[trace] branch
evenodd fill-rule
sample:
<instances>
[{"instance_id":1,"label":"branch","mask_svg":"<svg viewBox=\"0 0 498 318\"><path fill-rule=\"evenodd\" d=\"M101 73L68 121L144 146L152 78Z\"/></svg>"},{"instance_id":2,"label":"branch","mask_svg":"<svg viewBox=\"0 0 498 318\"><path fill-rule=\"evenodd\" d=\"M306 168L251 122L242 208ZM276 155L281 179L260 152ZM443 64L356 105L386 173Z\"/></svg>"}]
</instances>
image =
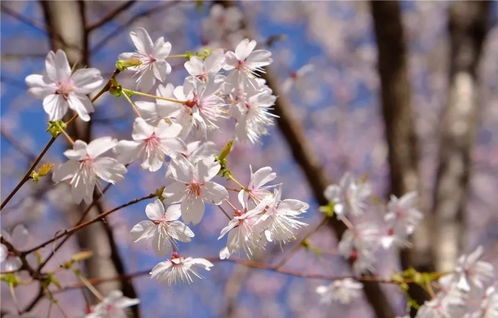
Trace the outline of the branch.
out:
<instances>
[{"instance_id":1,"label":"branch","mask_svg":"<svg viewBox=\"0 0 498 318\"><path fill-rule=\"evenodd\" d=\"M132 24L137 20L143 17L146 17L150 15L156 14L177 4L183 2L176 0L161 4L149 9L139 13L133 16L129 19L123 24L119 27L118 27L107 36L100 41L91 48L91 52L93 53L101 49L108 41L126 30L126 28Z\"/></svg>"},{"instance_id":2,"label":"branch","mask_svg":"<svg viewBox=\"0 0 498 318\"><path fill-rule=\"evenodd\" d=\"M94 23L87 26L86 29L87 32L90 32L94 30L111 21L122 12L126 10L130 7L136 3L136 0L128 0L107 14L100 20Z\"/></svg>"},{"instance_id":3,"label":"branch","mask_svg":"<svg viewBox=\"0 0 498 318\"><path fill-rule=\"evenodd\" d=\"M6 205L14 196L20 189L30 178L31 172L34 170L45 154L49 149L55 141L57 137L52 137L49 141L45 146L33 163L20 181L16 186L9 194L6 198L1 204L0 206L0 210L1 212Z\"/></svg>"},{"instance_id":4,"label":"branch","mask_svg":"<svg viewBox=\"0 0 498 318\"><path fill-rule=\"evenodd\" d=\"M88 221L79 224L71 228L65 230L61 233L50 239L28 250L21 252L23 254L28 254L34 252L34 251L44 247L53 242L59 239L76 232L96 222L117 211L121 209L137 203L149 199L154 198L157 194L153 193L130 201L112 209L103 213L99 214L95 217ZM91 205L86 209L90 209L92 207Z\"/></svg>"},{"instance_id":5,"label":"branch","mask_svg":"<svg viewBox=\"0 0 498 318\"><path fill-rule=\"evenodd\" d=\"M316 279L334 281L349 278L365 283L369 283L374 282L384 284L398 285L400 282L390 279L382 278L375 276L367 275L363 276L345 275L330 275L314 273L309 273L286 269L278 268L270 264L250 260L234 258L221 260L217 257L206 257L204 258L214 263L225 262L233 263L245 266L249 268L261 269L279 273L290 276L311 279ZM150 273L151 269L135 272L130 274L118 275L114 277L106 278L93 278L87 280L93 285L97 285L111 281L120 280L127 280L146 275ZM84 283L80 282L68 285L54 292L56 293L63 292L69 290L86 287Z\"/></svg>"}]
</instances>

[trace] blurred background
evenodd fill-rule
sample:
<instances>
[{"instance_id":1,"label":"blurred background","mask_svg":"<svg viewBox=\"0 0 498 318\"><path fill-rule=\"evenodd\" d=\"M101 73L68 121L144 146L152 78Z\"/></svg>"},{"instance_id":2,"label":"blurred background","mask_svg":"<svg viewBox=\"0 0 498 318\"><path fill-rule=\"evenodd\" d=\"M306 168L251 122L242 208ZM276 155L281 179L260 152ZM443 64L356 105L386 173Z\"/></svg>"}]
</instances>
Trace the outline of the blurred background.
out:
<instances>
[{"instance_id":1,"label":"blurred background","mask_svg":"<svg viewBox=\"0 0 498 318\"><path fill-rule=\"evenodd\" d=\"M237 144L230 161L237 175L247 182L249 163L254 167L272 166L283 184L284 196L307 201L312 205L304 220L313 226L320 220L319 205L327 204L322 192L327 185L338 181L346 171L371 182L378 199L418 190L420 209L426 218L413 237L413 249L382 256L375 272L384 277L410 266L427 271L452 269L458 256L482 244L486 261L498 266L498 39L497 2L431 1L382 2L272 1L120 1L1 1L1 190L3 199L17 183L50 136L46 133L47 119L40 101L28 96L24 78L31 73L43 73L45 56L50 49L64 48L72 62L99 68L107 79L120 52L134 51L128 33L136 27L145 27L154 39L161 36L172 43L174 55L211 46L232 49L244 37L256 38L259 47L272 51L274 61L267 73L269 84L279 98L274 112L280 117L260 144ZM103 291L119 287L129 296L137 295L141 301L139 309L141 317L390 317L405 314L406 298L393 286L365 286L365 297L351 306L320 304L314 289L325 281L299 278L228 263L219 263L194 285L163 286L143 275L98 285ZM86 277L101 278L146 271L159 261L150 250L130 241L129 229L144 217L144 203L129 207L73 237L49 263L46 270L55 268L79 250L94 250L94 257L85 263ZM28 183L2 213L2 229L9 230L21 222L30 230L27 248L45 240L76 221L85 207L72 205L68 188L44 178L38 184ZM87 140L106 135L129 140L133 116L125 102L108 94L98 101L90 125L78 124L71 132L75 138ZM148 173L131 165L127 181L111 188L94 212L104 211L163 186L163 173ZM184 254L200 257L216 257L225 242L216 240L226 221L223 215L210 210L202 223L192 228L197 235L192 243L179 245ZM343 275L350 273L350 267L334 252L317 255L302 248L286 266L299 271ZM45 298L33 303L40 289L35 283L17 288L21 308L32 306L32 312L44 317L49 303ZM71 318L85 312L85 302L78 288L54 294ZM326 251L335 249L338 226L331 224L311 235L312 244ZM43 162L61 163L67 144L60 137ZM171 83L181 85L186 74L182 59L172 59ZM268 263L276 263L291 246L274 247L258 258ZM2 313L12 311L14 307L6 285L2 284ZM77 281L72 275L61 273L59 279L65 287ZM231 137L221 134L214 136L220 147ZM63 316L60 311L52 310L52 317ZM48 254L54 246L48 246L41 254Z\"/></svg>"}]
</instances>

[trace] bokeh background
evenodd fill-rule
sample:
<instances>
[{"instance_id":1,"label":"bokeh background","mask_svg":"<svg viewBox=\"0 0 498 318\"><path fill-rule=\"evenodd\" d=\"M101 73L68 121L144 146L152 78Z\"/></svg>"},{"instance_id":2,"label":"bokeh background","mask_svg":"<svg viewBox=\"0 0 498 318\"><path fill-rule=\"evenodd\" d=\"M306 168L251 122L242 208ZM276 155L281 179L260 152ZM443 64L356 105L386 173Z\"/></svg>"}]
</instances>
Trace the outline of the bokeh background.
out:
<instances>
[{"instance_id":1,"label":"bokeh background","mask_svg":"<svg viewBox=\"0 0 498 318\"><path fill-rule=\"evenodd\" d=\"M482 245L485 251L484 259L498 266L498 75L497 3L412 1L383 3L387 8L377 8L369 2L283 1L212 2L208 1L79 1L59 10L54 3L30 1L1 1L1 185L2 199L13 188L50 136L46 133L47 119L40 101L28 96L24 78L29 74L42 72L47 51L62 44L57 41L57 31L75 40L77 59L100 69L107 78L112 72L119 53L134 50L127 33L135 27L144 26L154 39L162 35L173 44L173 54L199 50L206 45L233 49L239 40L251 34L262 48L272 51L274 61L268 71L286 119L299 133L300 139L284 131L280 120L259 144L238 144L231 155L230 164L241 180L247 180L249 163L254 167L272 166L283 184L284 196L308 201L312 205L304 220L312 226L320 221L318 188L325 183L337 182L346 171L368 179L379 199L413 190L420 192L420 207L428 220L415 237L411 265L426 268L437 266L435 253L445 248L463 253ZM320 304L314 289L325 281L292 277L277 273L226 263L217 263L213 270L192 285L170 287L160 285L146 276L137 276L131 280L140 300L141 317L376 317L370 304L365 298L350 306ZM39 183L26 185L2 214L2 229L9 230L21 222L30 230L28 248L73 224L82 208L72 205L68 188L45 179ZM129 229L144 217L144 202L114 214L108 220L124 274L148 270L159 261L150 250L130 241ZM107 95L97 102L90 131L92 137L110 135L120 139L129 139L133 115L125 101ZM104 210L149 193L164 184L164 168L158 173L143 172L136 165L130 167L127 180L108 191L102 204ZM179 246L187 255L215 257L225 242L216 240L226 221L221 213L211 210L200 225L192 227L196 235L193 243ZM351 271L341 257L331 252L318 255L303 249L285 266L304 272L345 275ZM46 268L55 268L85 246L109 244L109 233L72 238ZM71 318L85 312L85 303L79 289L72 289L55 294ZM311 236L312 244L326 251L335 249L336 239L331 226L325 226ZM376 270L381 275L388 276L403 266L400 254L382 255ZM393 287L383 287L395 315L405 314L405 298ZM67 144L60 137L43 162L61 163ZM38 292L36 284L18 287L18 300L25 307ZM182 59L174 59L170 82L180 86L186 74ZM259 258L269 264L278 261L290 246L275 246ZM14 309L7 287L2 283L2 313ZM445 202L456 207L443 224L438 210ZM458 238L445 237L441 225L453 225ZM65 287L77 281L73 275L61 273L59 279ZM32 312L45 316L48 302L42 299ZM220 147L230 138L230 133L213 135ZM450 190L440 186L446 171L452 179ZM307 166L295 155L301 151L313 164ZM445 170L451 161L461 168ZM52 310L51 318L61 316L60 311ZM464 73L464 85L455 79ZM378 69L381 57L387 67ZM314 181L310 169L321 177ZM380 30L392 30L381 38ZM400 157L401 167L392 163ZM441 262L455 263L451 257Z\"/></svg>"}]
</instances>

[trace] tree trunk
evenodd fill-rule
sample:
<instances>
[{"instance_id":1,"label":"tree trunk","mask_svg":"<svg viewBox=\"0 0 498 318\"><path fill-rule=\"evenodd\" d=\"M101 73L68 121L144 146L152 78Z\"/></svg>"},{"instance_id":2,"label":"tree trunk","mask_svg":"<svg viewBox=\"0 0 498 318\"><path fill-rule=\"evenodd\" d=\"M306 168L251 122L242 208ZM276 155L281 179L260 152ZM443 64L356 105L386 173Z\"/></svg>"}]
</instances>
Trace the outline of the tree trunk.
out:
<instances>
[{"instance_id":1,"label":"tree trunk","mask_svg":"<svg viewBox=\"0 0 498 318\"><path fill-rule=\"evenodd\" d=\"M390 178L390 188L389 192L399 197L411 191L417 191L419 195L419 207L423 209L420 200L421 196L418 167L418 147L411 103L411 91L409 83L408 61L406 43L403 29L400 5L398 1L370 1L378 52L378 69L381 86L381 105L385 129L385 133L388 149L388 158ZM413 245L412 249L405 248L400 251L400 261L403 269L414 267L422 271L431 271L430 247L428 239L429 221L427 217L418 228L413 240ZM420 304L428 299L428 295L419 287L411 284L408 294ZM416 315L414 310L411 315Z\"/></svg>"},{"instance_id":2,"label":"tree trunk","mask_svg":"<svg viewBox=\"0 0 498 318\"><path fill-rule=\"evenodd\" d=\"M48 31L50 35L50 42L52 50L61 49L65 51L72 66L85 67L89 65L88 36L85 28L86 22L84 1L40 1L43 10ZM90 250L94 255L85 262L86 274L92 278L98 277L103 278L114 277L124 273L124 265L121 259L109 224L105 222L98 222L85 228L77 233L77 239L81 250ZM137 296L131 281L112 281L95 286L105 297L111 290L121 289L124 295L133 298ZM87 142L91 141L91 128L90 124L77 119L68 129L69 133L76 139L80 139ZM88 214L87 219L95 217L99 212L104 210L100 201ZM71 207L71 210L76 212L75 219L79 219L84 209L83 205ZM138 306L133 306L132 310L135 317L139 316Z\"/></svg>"},{"instance_id":3,"label":"tree trunk","mask_svg":"<svg viewBox=\"0 0 498 318\"><path fill-rule=\"evenodd\" d=\"M434 226L432 240L434 242L432 251L437 271L447 271L453 269L458 256L461 251L464 240L464 218L471 165L470 156L474 141L479 112L477 68L487 29L487 18L490 2L483 2L463 1L453 3L450 7L449 13L450 55L449 94L447 104L442 117L442 126L439 153L439 160L433 206Z\"/></svg>"}]
</instances>

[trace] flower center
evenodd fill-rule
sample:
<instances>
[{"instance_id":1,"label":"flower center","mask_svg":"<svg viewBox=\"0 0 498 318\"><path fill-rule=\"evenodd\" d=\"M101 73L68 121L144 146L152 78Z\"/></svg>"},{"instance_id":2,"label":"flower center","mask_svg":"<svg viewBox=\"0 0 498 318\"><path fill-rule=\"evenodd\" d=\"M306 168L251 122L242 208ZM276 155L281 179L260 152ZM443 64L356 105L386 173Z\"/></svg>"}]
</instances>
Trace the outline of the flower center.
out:
<instances>
[{"instance_id":1,"label":"flower center","mask_svg":"<svg viewBox=\"0 0 498 318\"><path fill-rule=\"evenodd\" d=\"M62 95L64 99L68 100L67 99L69 98L69 94L74 90L74 87L71 79L67 79L67 80L60 82L57 83L57 89L55 92L55 94Z\"/></svg>"},{"instance_id":2,"label":"flower center","mask_svg":"<svg viewBox=\"0 0 498 318\"><path fill-rule=\"evenodd\" d=\"M157 148L160 144L159 138L157 136L155 132L153 132L151 136L145 139L144 141L147 148Z\"/></svg>"},{"instance_id":3,"label":"flower center","mask_svg":"<svg viewBox=\"0 0 498 318\"><path fill-rule=\"evenodd\" d=\"M201 188L203 184L196 182L194 182L188 185L188 190L190 194L193 194L198 197L199 195L200 197L201 193L202 188Z\"/></svg>"},{"instance_id":4,"label":"flower center","mask_svg":"<svg viewBox=\"0 0 498 318\"><path fill-rule=\"evenodd\" d=\"M82 159L78 161L85 166L87 166L87 167L91 165L93 161L93 158L88 155L87 155Z\"/></svg>"}]
</instances>

